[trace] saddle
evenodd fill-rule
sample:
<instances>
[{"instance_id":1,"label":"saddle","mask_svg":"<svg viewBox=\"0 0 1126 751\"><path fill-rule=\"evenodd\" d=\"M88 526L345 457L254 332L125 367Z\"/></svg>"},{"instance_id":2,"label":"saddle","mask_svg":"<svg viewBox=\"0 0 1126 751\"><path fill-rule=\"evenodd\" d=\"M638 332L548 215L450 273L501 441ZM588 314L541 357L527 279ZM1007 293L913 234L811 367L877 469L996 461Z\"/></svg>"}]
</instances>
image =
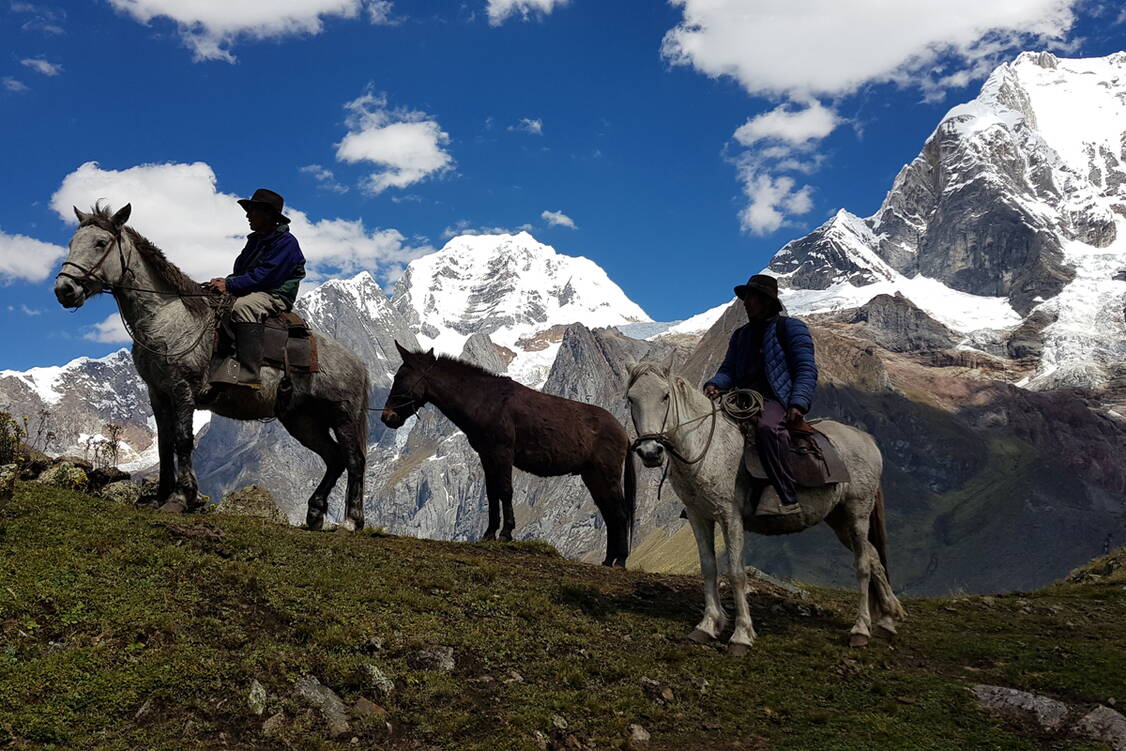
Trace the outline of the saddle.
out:
<instances>
[{"instance_id":1,"label":"saddle","mask_svg":"<svg viewBox=\"0 0 1126 751\"><path fill-rule=\"evenodd\" d=\"M292 373L313 373L319 370L318 361L317 342L305 320L295 313L283 312L270 317L262 325L262 344L259 365L266 364L281 369L286 376ZM232 371L227 374L230 383L236 383L239 364L231 359L235 338L228 318L216 330L212 352L212 382L216 380L217 371L225 369Z\"/></svg>"},{"instance_id":2,"label":"saddle","mask_svg":"<svg viewBox=\"0 0 1126 751\"><path fill-rule=\"evenodd\" d=\"M318 371L317 343L307 322L300 316L292 312L285 312L269 318L264 322L263 351L263 362L280 368L286 373L312 373Z\"/></svg>"},{"instance_id":3,"label":"saddle","mask_svg":"<svg viewBox=\"0 0 1126 751\"><path fill-rule=\"evenodd\" d=\"M809 488L849 481L849 474L835 447L827 436L805 420L798 424L788 426L791 442L790 452L787 458L791 472L798 486ZM762 470L755 444L751 440L744 443L744 464L753 478L764 481L768 479Z\"/></svg>"}]
</instances>

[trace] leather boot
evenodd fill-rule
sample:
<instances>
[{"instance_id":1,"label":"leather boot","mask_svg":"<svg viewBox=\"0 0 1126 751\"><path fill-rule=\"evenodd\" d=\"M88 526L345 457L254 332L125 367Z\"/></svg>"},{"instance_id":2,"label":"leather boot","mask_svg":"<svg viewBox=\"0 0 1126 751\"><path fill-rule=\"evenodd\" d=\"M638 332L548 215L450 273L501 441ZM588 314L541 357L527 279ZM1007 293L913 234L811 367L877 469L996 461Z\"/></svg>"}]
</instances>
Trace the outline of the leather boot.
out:
<instances>
[{"instance_id":1,"label":"leather boot","mask_svg":"<svg viewBox=\"0 0 1126 751\"><path fill-rule=\"evenodd\" d=\"M263 325L259 323L234 323L236 358L239 364L238 385L257 388L261 385L260 374L260 368L264 353L263 340Z\"/></svg>"}]
</instances>

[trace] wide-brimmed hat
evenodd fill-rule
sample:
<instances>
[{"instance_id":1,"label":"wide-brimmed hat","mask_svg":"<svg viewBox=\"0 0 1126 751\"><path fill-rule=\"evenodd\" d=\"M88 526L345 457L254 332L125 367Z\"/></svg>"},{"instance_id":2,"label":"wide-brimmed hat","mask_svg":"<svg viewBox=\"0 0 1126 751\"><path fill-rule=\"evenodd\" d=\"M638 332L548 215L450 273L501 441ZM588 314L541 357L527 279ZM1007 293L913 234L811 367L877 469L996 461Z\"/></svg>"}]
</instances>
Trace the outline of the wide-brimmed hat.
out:
<instances>
[{"instance_id":1,"label":"wide-brimmed hat","mask_svg":"<svg viewBox=\"0 0 1126 751\"><path fill-rule=\"evenodd\" d=\"M254 193L250 199L239 199L238 203L244 210L248 210L252 206L258 206L267 208L271 210L277 215L279 223L283 223L288 224L291 220L283 214L284 200L282 196L275 192L264 188L259 188Z\"/></svg>"},{"instance_id":2,"label":"wide-brimmed hat","mask_svg":"<svg viewBox=\"0 0 1126 751\"><path fill-rule=\"evenodd\" d=\"M748 292L757 292L772 302L777 310L782 310L782 305L778 295L778 286L776 278L763 274L751 275L746 284L734 286L734 294L742 300Z\"/></svg>"}]
</instances>

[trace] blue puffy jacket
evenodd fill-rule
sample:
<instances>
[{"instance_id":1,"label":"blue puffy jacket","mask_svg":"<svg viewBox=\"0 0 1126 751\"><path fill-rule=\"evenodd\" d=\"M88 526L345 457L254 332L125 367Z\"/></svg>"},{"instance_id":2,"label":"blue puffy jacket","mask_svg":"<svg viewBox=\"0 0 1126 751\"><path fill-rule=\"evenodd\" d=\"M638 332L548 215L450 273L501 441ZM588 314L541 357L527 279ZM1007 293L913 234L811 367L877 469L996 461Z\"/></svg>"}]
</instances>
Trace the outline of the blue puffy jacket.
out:
<instances>
[{"instance_id":1,"label":"blue puffy jacket","mask_svg":"<svg viewBox=\"0 0 1126 751\"><path fill-rule=\"evenodd\" d=\"M763 337L762 352L767 380L779 402L784 405L798 407L803 413L808 412L816 387L818 374L812 337L806 324L798 319L784 316L775 316L768 320ZM751 327L748 323L733 332L725 358L715 376L706 383L714 385L721 391L744 386L748 381L753 358L760 355L753 349Z\"/></svg>"}]
</instances>

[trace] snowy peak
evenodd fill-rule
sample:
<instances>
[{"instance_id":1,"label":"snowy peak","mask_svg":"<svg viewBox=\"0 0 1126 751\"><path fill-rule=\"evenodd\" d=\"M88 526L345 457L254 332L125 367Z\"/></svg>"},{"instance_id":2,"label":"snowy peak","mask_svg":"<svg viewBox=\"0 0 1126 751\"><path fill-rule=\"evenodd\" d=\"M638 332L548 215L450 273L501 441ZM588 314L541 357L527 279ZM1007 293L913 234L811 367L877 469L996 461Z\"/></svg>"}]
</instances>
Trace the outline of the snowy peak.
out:
<instances>
[{"instance_id":1,"label":"snowy peak","mask_svg":"<svg viewBox=\"0 0 1126 751\"><path fill-rule=\"evenodd\" d=\"M452 238L441 250L412 261L397 286L391 303L419 334L420 344L451 354L458 354L471 334L487 334L495 344L521 352L520 342L562 325L578 322L596 327L652 320L638 305L631 301L597 264L587 258L562 255L525 232L515 234L467 235ZM535 382L546 376L545 368L535 377L523 377L518 364L512 372L526 382ZM554 354L555 347L535 350L549 369L548 356Z\"/></svg>"}]
</instances>

